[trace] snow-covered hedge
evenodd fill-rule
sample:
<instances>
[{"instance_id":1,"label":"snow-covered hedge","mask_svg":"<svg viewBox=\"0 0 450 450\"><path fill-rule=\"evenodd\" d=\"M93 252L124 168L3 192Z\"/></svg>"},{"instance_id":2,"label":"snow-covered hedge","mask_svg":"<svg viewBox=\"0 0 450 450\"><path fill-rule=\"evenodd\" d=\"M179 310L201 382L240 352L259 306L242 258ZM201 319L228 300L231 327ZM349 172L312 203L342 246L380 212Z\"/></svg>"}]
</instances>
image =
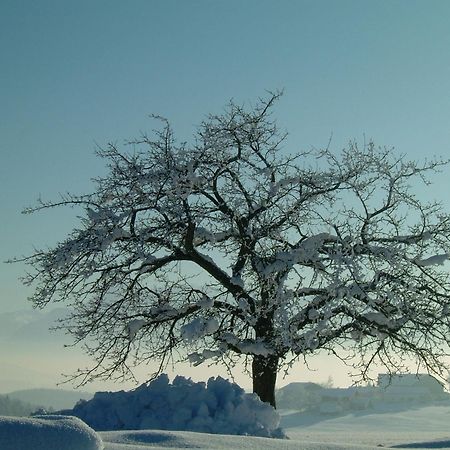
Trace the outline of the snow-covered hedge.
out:
<instances>
[{"instance_id":1,"label":"snow-covered hedge","mask_svg":"<svg viewBox=\"0 0 450 450\"><path fill-rule=\"evenodd\" d=\"M197 383L178 375L170 385L168 376L164 374L149 384L144 384L132 391L106 392L98 392L90 401L81 401L70 411L64 411L80 418L96 430L151 429L190 431L225 434L248 435L270 437L285 437L279 426L280 419L278 413L269 405L262 402L255 394L246 394L242 388L220 377L209 379L207 383Z\"/></svg>"},{"instance_id":2,"label":"snow-covered hedge","mask_svg":"<svg viewBox=\"0 0 450 450\"><path fill-rule=\"evenodd\" d=\"M90 428L78 418L73 417L50 415L52 416L38 416L31 418L8 417L0 416L0 450L103 450L104 446L99 436Z\"/></svg>"}]
</instances>

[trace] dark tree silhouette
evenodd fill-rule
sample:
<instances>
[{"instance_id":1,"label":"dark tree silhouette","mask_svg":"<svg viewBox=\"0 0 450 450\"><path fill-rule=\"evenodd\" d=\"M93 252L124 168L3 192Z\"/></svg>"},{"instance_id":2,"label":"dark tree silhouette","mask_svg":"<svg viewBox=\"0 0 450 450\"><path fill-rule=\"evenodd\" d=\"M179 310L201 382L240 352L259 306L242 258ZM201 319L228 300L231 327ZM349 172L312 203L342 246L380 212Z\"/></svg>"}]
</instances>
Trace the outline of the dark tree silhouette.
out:
<instances>
[{"instance_id":1,"label":"dark tree silhouette","mask_svg":"<svg viewBox=\"0 0 450 450\"><path fill-rule=\"evenodd\" d=\"M71 315L60 324L73 335L75 343L84 342L95 364L73 376L82 384L96 378L130 377L134 365L159 362L158 374L170 362L187 356L194 366L209 360L232 364L243 355L252 375L254 392L264 401L275 405L274 391L277 373L294 360L324 349L343 358L359 355L356 365L365 376L373 363L382 363L390 370L400 370L405 359L412 356L432 372L441 373L449 339L449 273L443 262L448 258L450 233L449 218L438 203L419 201L410 187L447 163L437 160L419 164L392 155L392 151L367 144L361 149L353 142L337 156L328 149L291 154L280 147L284 140L270 114L278 93L248 109L231 103L222 115L210 116L200 125L192 144L177 144L167 120L153 134L132 142L132 152L122 151L112 144L98 154L108 162L109 174L97 180L94 194L64 197L58 202L41 202L29 212L62 205L77 206L83 211L80 225L64 242L23 259L33 267L25 282L36 286L32 300L38 308L62 300L70 305Z\"/></svg>"}]
</instances>

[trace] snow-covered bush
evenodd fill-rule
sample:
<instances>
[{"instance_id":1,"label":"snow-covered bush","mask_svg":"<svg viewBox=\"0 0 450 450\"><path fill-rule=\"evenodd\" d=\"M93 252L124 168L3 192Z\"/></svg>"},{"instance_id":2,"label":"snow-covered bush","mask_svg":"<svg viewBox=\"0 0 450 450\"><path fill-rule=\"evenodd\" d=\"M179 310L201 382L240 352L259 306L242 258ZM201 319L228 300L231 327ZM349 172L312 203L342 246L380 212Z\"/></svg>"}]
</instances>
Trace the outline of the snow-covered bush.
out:
<instances>
[{"instance_id":1,"label":"snow-covered bush","mask_svg":"<svg viewBox=\"0 0 450 450\"><path fill-rule=\"evenodd\" d=\"M255 394L246 394L242 388L220 377L209 379L207 383L197 383L178 375L170 385L168 375L163 374L149 384L144 384L132 391L106 392L97 392L92 400L79 402L72 411L64 411L80 418L96 430L149 429L181 430L225 434L248 435L271 437L285 437L279 426L280 419L278 414L269 404L261 402Z\"/></svg>"},{"instance_id":2,"label":"snow-covered bush","mask_svg":"<svg viewBox=\"0 0 450 450\"><path fill-rule=\"evenodd\" d=\"M50 415L48 416L38 416L31 418L21 418L0 416L0 450L103 450L104 448L101 438L89 427L78 418L63 416Z\"/></svg>"}]
</instances>

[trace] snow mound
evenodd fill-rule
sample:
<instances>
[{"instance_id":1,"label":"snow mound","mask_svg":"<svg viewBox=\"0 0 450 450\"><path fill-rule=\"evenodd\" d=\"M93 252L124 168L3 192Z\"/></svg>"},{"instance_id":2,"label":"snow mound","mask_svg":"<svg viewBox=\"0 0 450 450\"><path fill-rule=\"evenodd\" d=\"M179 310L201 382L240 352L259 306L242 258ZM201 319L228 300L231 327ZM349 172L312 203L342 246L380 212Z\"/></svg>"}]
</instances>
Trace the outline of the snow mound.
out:
<instances>
[{"instance_id":1,"label":"snow mound","mask_svg":"<svg viewBox=\"0 0 450 450\"><path fill-rule=\"evenodd\" d=\"M78 418L58 415L50 415L48 416L36 416L32 418L14 417L10 417L0 416L0 450L103 450L104 448L102 441L95 431L90 428Z\"/></svg>"},{"instance_id":2,"label":"snow mound","mask_svg":"<svg viewBox=\"0 0 450 450\"><path fill-rule=\"evenodd\" d=\"M343 443L339 444L332 441L316 442L311 435L303 436L301 440L277 440L266 438L247 436L229 436L181 431L156 431L135 430L131 431L116 431L100 432L107 450L173 450L177 449L206 450L380 450L380 446L374 445L366 445L358 443L352 443L352 437L350 431L346 436L349 443ZM328 433L335 437L335 433Z\"/></svg>"},{"instance_id":3,"label":"snow mound","mask_svg":"<svg viewBox=\"0 0 450 450\"><path fill-rule=\"evenodd\" d=\"M269 405L263 402L254 394L246 394L242 388L220 377L209 379L207 383L197 383L178 375L170 385L168 376L163 374L151 383L142 385L133 391L105 392L97 392L92 400L79 402L73 409L64 413L76 415L96 430L142 430L149 429L190 431L219 434L250 435L264 437L284 437L284 432L279 428L280 418L277 412Z\"/></svg>"}]
</instances>

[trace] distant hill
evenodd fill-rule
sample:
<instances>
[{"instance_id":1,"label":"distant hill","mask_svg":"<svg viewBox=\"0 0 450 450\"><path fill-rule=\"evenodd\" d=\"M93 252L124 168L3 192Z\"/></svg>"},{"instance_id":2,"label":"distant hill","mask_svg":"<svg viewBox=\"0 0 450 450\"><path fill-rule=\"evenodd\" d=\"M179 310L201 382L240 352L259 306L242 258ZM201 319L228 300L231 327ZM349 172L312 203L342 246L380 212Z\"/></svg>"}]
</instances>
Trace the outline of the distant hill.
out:
<instances>
[{"instance_id":1,"label":"distant hill","mask_svg":"<svg viewBox=\"0 0 450 450\"><path fill-rule=\"evenodd\" d=\"M76 403L81 399L88 400L94 397L92 393L80 391L73 391L54 389L29 389L25 390L21 390L12 392L7 395L11 399L20 400L20 401L48 409L57 410L73 408Z\"/></svg>"}]
</instances>

